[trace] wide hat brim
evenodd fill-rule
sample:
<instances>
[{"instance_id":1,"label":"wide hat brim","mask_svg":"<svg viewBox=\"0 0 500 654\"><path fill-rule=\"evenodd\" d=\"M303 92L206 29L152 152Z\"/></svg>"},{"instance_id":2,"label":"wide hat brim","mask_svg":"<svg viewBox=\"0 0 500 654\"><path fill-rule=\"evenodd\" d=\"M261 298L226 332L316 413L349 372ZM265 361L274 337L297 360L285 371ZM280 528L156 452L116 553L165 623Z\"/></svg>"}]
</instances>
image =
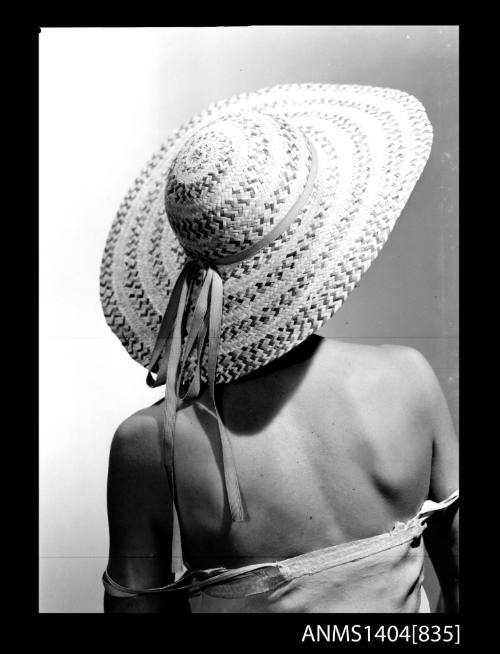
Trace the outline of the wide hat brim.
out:
<instances>
[{"instance_id":1,"label":"wide hat brim","mask_svg":"<svg viewBox=\"0 0 500 654\"><path fill-rule=\"evenodd\" d=\"M106 321L133 359L147 368L173 285L188 258L171 227L165 209L165 180L178 151L197 130L225 115L250 111L276 116L299 128L314 145L319 165L315 187L302 211L284 234L249 258L225 268L222 328L216 382L229 382L251 372L282 355L319 329L340 307L383 247L429 157L432 141L432 127L419 100L399 90L352 85L302 84L278 86L225 99L193 117L173 134L145 166L119 208L108 237L101 265L101 301Z\"/></svg>"}]
</instances>

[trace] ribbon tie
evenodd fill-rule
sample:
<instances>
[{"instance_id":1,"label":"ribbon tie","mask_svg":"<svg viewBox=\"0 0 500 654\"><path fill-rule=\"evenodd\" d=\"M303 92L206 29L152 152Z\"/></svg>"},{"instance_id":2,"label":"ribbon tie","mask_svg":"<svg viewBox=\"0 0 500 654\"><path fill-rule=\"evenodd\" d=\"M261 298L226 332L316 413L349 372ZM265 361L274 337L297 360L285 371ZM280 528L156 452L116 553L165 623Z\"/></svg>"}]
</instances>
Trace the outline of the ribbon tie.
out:
<instances>
[{"instance_id":1,"label":"ribbon tie","mask_svg":"<svg viewBox=\"0 0 500 654\"><path fill-rule=\"evenodd\" d=\"M179 522L174 500L175 488L173 459L176 416L178 400L187 401L198 397L201 387L201 366L205 342L208 336L207 353L207 381L212 404L215 411L222 450L223 466L227 496L232 520L236 522L244 521L245 517L231 444L218 411L215 399L215 382L222 321L223 289L222 279L216 269L206 264L189 260L185 265L176 282L162 323L148 369L147 382L151 388L165 384L164 423L164 461L171 490L173 517L172 571L182 570L182 560ZM183 324L192 288L201 269L203 279L183 348ZM197 360L194 374L186 392L182 393L181 384L186 366L195 347L197 351ZM151 373L158 363L156 380Z\"/></svg>"},{"instance_id":2,"label":"ribbon tie","mask_svg":"<svg viewBox=\"0 0 500 654\"><path fill-rule=\"evenodd\" d=\"M207 340L207 382L218 425L222 451L225 486L232 520L236 522L244 521L245 517L231 444L219 414L215 400L215 383L221 331L223 302L223 282L215 266L236 263L252 256L259 250L268 245L287 229L303 208L310 196L317 174L317 155L313 145L306 136L311 152L311 166L305 186L300 196L283 219L276 224L265 236L243 251L210 262L203 260L187 260L173 288L168 306L164 315L148 368L147 383L151 388L165 384L164 425L164 461L171 490L173 523L172 554L172 571L177 572L183 568L179 521L174 499L175 489L173 462L175 425L178 400L190 400L198 397L201 387L201 370L204 347ZM188 330L184 339L184 324L192 290L201 271L203 278ZM197 351L197 360L193 377L187 390L182 394L181 385L186 367L195 347ZM153 371L157 365L158 370L154 379Z\"/></svg>"}]
</instances>

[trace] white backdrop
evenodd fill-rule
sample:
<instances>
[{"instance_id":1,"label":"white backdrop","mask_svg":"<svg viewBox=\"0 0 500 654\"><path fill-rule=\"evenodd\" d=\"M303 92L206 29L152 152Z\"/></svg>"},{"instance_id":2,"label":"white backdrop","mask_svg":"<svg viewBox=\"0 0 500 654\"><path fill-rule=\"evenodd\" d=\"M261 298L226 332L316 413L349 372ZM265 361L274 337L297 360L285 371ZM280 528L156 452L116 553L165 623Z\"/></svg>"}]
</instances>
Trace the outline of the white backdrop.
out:
<instances>
[{"instance_id":1,"label":"white backdrop","mask_svg":"<svg viewBox=\"0 0 500 654\"><path fill-rule=\"evenodd\" d=\"M425 104L436 133L431 160L386 248L342 310L323 330L325 334L371 342L403 342L419 348L428 358L438 374L455 418L458 404L457 323L457 109L457 28L375 27L260 27L252 28L110 29L41 29L40 48L40 612L98 612L102 610L101 575L106 563L108 540L105 499L108 451L115 428L128 414L159 399L162 390L152 391L145 385L145 371L130 359L104 322L99 301L99 265L106 236L117 207L141 167L171 130L212 101L237 93L279 83L298 82L361 83L394 87L413 93ZM431 595L435 597L435 583L430 576Z\"/></svg>"}]
</instances>

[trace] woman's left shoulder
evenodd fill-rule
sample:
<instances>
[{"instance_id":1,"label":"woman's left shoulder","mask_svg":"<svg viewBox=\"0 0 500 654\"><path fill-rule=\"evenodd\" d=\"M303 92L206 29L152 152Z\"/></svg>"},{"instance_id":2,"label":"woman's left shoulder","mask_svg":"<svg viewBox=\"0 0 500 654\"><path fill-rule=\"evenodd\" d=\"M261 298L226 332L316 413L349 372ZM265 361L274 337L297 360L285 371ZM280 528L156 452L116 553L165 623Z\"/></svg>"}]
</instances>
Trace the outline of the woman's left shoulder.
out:
<instances>
[{"instance_id":1,"label":"woman's left shoulder","mask_svg":"<svg viewBox=\"0 0 500 654\"><path fill-rule=\"evenodd\" d=\"M161 411L159 405L153 405L136 411L121 422L115 430L111 446L111 457L116 460L129 460L140 461L146 457L157 456L161 451L160 439L161 435Z\"/></svg>"}]
</instances>

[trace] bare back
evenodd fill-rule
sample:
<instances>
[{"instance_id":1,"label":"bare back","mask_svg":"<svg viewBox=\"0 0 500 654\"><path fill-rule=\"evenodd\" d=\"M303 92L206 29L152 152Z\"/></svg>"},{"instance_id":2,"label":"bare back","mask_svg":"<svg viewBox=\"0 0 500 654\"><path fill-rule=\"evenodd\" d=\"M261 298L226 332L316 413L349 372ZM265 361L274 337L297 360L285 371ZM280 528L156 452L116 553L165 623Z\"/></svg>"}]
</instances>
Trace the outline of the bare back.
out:
<instances>
[{"instance_id":1,"label":"bare back","mask_svg":"<svg viewBox=\"0 0 500 654\"><path fill-rule=\"evenodd\" d=\"M316 347L298 362L223 386L219 405L232 444L241 488L249 520L232 524L225 499L216 424L206 395L178 411L175 452L176 486L185 560L194 567L235 566L293 556L304 552L382 533L392 528L396 520L405 520L415 514L429 493L432 462L432 432L421 371L412 349L389 346L376 347L351 344L319 338ZM162 403L139 412L153 427L161 441Z\"/></svg>"}]
</instances>

